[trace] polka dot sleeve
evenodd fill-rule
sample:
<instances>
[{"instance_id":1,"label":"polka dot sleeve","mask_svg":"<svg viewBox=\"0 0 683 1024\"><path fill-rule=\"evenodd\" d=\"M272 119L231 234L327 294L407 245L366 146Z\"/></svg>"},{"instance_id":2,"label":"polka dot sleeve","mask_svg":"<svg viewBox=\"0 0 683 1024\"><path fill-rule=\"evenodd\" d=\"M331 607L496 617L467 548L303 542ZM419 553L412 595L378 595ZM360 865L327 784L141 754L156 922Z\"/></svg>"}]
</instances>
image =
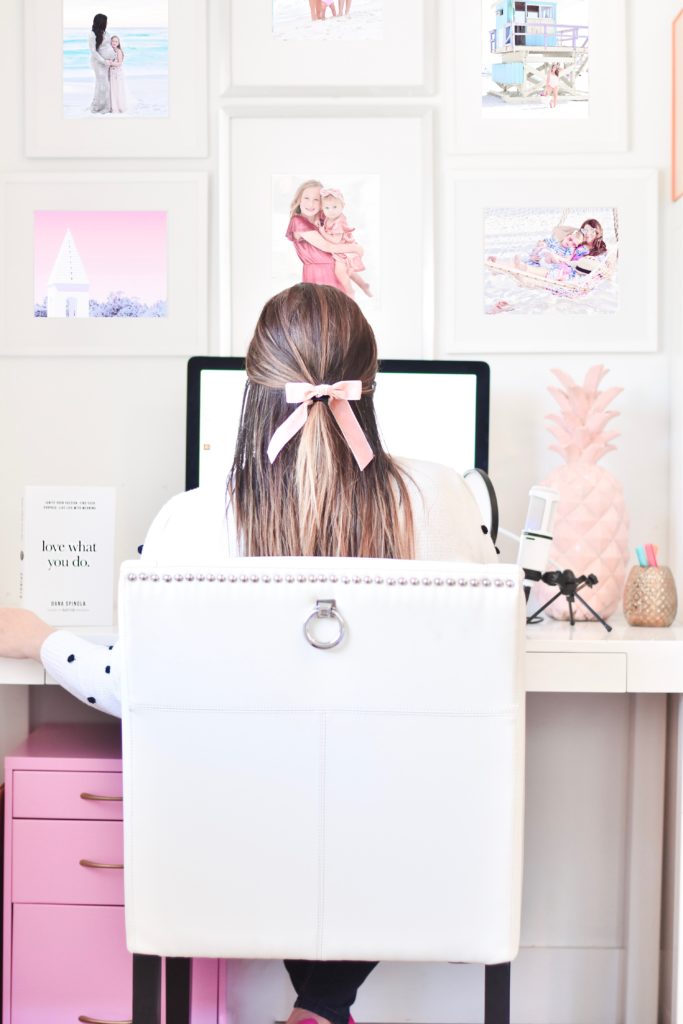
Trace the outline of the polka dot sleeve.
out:
<instances>
[{"instance_id":1,"label":"polka dot sleeve","mask_svg":"<svg viewBox=\"0 0 683 1024\"><path fill-rule=\"evenodd\" d=\"M121 716L120 691L120 658L118 646L109 647L84 640L67 631L56 631L48 635L41 648L41 661L49 676L78 699L101 711L117 717Z\"/></svg>"}]
</instances>

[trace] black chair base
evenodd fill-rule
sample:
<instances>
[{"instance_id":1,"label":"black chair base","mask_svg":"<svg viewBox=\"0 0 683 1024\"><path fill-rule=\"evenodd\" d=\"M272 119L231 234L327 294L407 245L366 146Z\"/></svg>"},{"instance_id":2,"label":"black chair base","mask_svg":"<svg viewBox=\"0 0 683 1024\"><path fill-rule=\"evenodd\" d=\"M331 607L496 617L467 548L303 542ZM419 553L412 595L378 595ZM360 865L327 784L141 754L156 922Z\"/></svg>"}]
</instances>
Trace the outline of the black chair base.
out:
<instances>
[{"instance_id":1,"label":"black chair base","mask_svg":"<svg viewBox=\"0 0 683 1024\"><path fill-rule=\"evenodd\" d=\"M161 957L133 954L133 1005L132 1024L161 1024ZM191 993L191 960L187 958L165 958L166 1024L190 1024Z\"/></svg>"},{"instance_id":2,"label":"black chair base","mask_svg":"<svg viewBox=\"0 0 683 1024\"><path fill-rule=\"evenodd\" d=\"M485 966L485 1024L510 1024L510 988L511 966L509 962Z\"/></svg>"},{"instance_id":3,"label":"black chair base","mask_svg":"<svg viewBox=\"0 0 683 1024\"><path fill-rule=\"evenodd\" d=\"M132 1024L161 1024L161 958L154 956L133 954L133 1011ZM166 1024L190 1024L191 984L191 960L186 958L166 958ZM510 1024L510 988L511 964L507 963L485 966L485 1024Z\"/></svg>"}]
</instances>

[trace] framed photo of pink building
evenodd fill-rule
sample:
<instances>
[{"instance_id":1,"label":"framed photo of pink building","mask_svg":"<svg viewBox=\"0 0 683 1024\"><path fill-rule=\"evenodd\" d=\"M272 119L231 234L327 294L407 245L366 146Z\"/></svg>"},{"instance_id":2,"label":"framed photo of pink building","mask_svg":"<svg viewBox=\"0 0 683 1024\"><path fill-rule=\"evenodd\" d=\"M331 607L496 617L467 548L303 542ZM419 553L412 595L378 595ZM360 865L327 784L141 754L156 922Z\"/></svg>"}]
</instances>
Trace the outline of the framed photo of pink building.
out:
<instances>
[{"instance_id":1,"label":"framed photo of pink building","mask_svg":"<svg viewBox=\"0 0 683 1024\"><path fill-rule=\"evenodd\" d=\"M123 174L97 174L8 176L3 178L0 210L2 281L5 291L0 297L0 353L11 355L120 355L189 354L206 350L206 221L207 185L203 174Z\"/></svg>"},{"instance_id":2,"label":"framed photo of pink building","mask_svg":"<svg viewBox=\"0 0 683 1024\"><path fill-rule=\"evenodd\" d=\"M250 0L224 0L222 90L224 95L257 94L276 91L281 95L336 95L340 89L347 95L361 94L422 93L433 91L434 81L433 45L435 32L435 0Z\"/></svg>"},{"instance_id":3,"label":"framed photo of pink building","mask_svg":"<svg viewBox=\"0 0 683 1024\"><path fill-rule=\"evenodd\" d=\"M655 171L619 170L564 174L544 172L455 174L444 216L453 237L441 284L443 294L453 296L446 317L446 352L607 352L652 351L657 349L657 176Z\"/></svg>"},{"instance_id":4,"label":"framed photo of pink building","mask_svg":"<svg viewBox=\"0 0 683 1024\"><path fill-rule=\"evenodd\" d=\"M207 41L206 0L114 0L102 10L87 0L25 0L24 74L26 115L25 151L29 157L201 157L207 155Z\"/></svg>"},{"instance_id":5,"label":"framed photo of pink building","mask_svg":"<svg viewBox=\"0 0 683 1024\"><path fill-rule=\"evenodd\" d=\"M226 353L241 354L247 347L258 311L269 296L302 281L328 285L344 291L358 303L375 330L381 356L425 358L433 354L433 277L431 191L431 115L420 111L379 113L370 109L333 111L317 108L308 115L255 112L224 113L222 141L229 175L221 185L221 283L221 326L221 348Z\"/></svg>"},{"instance_id":6,"label":"framed photo of pink building","mask_svg":"<svg viewBox=\"0 0 683 1024\"><path fill-rule=\"evenodd\" d=\"M458 44L458 60L445 62L446 73L452 77L445 94L451 98L450 146L460 152L501 153L505 152L558 153L622 151L627 148L626 23L626 0L490 0L473 0L469 3L444 5L444 29L452 47Z\"/></svg>"}]
</instances>

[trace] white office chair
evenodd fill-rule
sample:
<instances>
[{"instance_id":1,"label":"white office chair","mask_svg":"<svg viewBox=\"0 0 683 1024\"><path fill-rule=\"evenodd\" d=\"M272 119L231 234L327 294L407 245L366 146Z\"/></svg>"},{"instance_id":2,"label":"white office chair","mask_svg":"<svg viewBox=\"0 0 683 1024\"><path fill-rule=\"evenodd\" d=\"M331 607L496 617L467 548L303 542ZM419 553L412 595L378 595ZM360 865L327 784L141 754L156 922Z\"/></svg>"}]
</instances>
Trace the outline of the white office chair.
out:
<instances>
[{"instance_id":1,"label":"white office chair","mask_svg":"<svg viewBox=\"0 0 683 1024\"><path fill-rule=\"evenodd\" d=\"M123 739L126 933L134 959L134 1023L158 1021L159 956L476 962L503 967L487 971L486 1023L509 1021L509 963L518 950L521 896L524 768L523 590L518 566L359 559L253 558L217 567L144 569L135 561L122 569L119 615L123 671ZM190 970L174 959L167 961L169 1022L187 1020Z\"/></svg>"}]
</instances>

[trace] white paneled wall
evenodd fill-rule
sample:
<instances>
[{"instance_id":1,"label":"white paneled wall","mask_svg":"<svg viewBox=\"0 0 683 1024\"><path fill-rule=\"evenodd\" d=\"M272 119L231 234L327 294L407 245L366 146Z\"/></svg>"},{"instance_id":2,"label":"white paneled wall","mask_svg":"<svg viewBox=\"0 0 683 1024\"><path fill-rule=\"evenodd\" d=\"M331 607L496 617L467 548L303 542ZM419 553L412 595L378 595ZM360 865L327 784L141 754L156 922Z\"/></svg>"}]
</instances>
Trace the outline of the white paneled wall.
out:
<instances>
[{"instance_id":1,"label":"white paneled wall","mask_svg":"<svg viewBox=\"0 0 683 1024\"><path fill-rule=\"evenodd\" d=\"M433 108L435 116L434 193L437 206L450 170L457 169L656 167L660 181L660 351L647 355L566 354L547 356L514 353L491 356L492 402L490 469L499 494L503 525L515 531L523 522L528 488L548 474L558 458L549 452L542 418L554 405L546 391L553 365L581 376L593 362L604 361L611 369L607 384L621 386L618 450L605 462L624 484L632 525L632 542L657 541L683 581L683 547L675 532L683 487L680 434L683 363L680 354L680 231L683 214L669 203L670 22L681 0L655 0L646 7L624 0L629 42L627 88L630 148L625 154L526 158L523 152L496 157L457 156L444 150L453 108L450 70L456 58L453 36L446 30L457 18L457 7L479 0L438 0L439 22L434 55L436 95L384 102ZM529 768L524 950L514 972L513 1015L517 1024L619 1024L622 1020L624 905L629 769L629 705L626 696L534 695L529 700ZM25 484L103 484L118 488L116 558L131 558L158 506L183 487L185 362L176 358L56 358L0 358L0 603L17 603L21 495ZM23 154L22 44L22 0L5 0L0 6L2 123L0 157L2 171L141 170L207 170L210 175L209 352L228 354L227 340L219 336L219 302L228 284L219 277L219 198L227 194L218 141L221 0L209 0L209 102L210 154L207 160L27 160ZM472 1022L481 1018L483 999L478 968L383 965L368 981L357 1006L360 1019L374 1021ZM234 963L229 974L230 1001L236 1024L254 1024L286 1015L290 991L280 964ZM451 287L439 271L448 247L458 244L458 226L436 217L435 249L436 283L436 351L445 349ZM99 717L62 693L32 693L32 724L60 718ZM278 110L277 96L233 101ZM41 54L40 25L30 25L37 61ZM503 546L503 554L514 558L514 547ZM467 338L457 340L467 358Z\"/></svg>"}]
</instances>

